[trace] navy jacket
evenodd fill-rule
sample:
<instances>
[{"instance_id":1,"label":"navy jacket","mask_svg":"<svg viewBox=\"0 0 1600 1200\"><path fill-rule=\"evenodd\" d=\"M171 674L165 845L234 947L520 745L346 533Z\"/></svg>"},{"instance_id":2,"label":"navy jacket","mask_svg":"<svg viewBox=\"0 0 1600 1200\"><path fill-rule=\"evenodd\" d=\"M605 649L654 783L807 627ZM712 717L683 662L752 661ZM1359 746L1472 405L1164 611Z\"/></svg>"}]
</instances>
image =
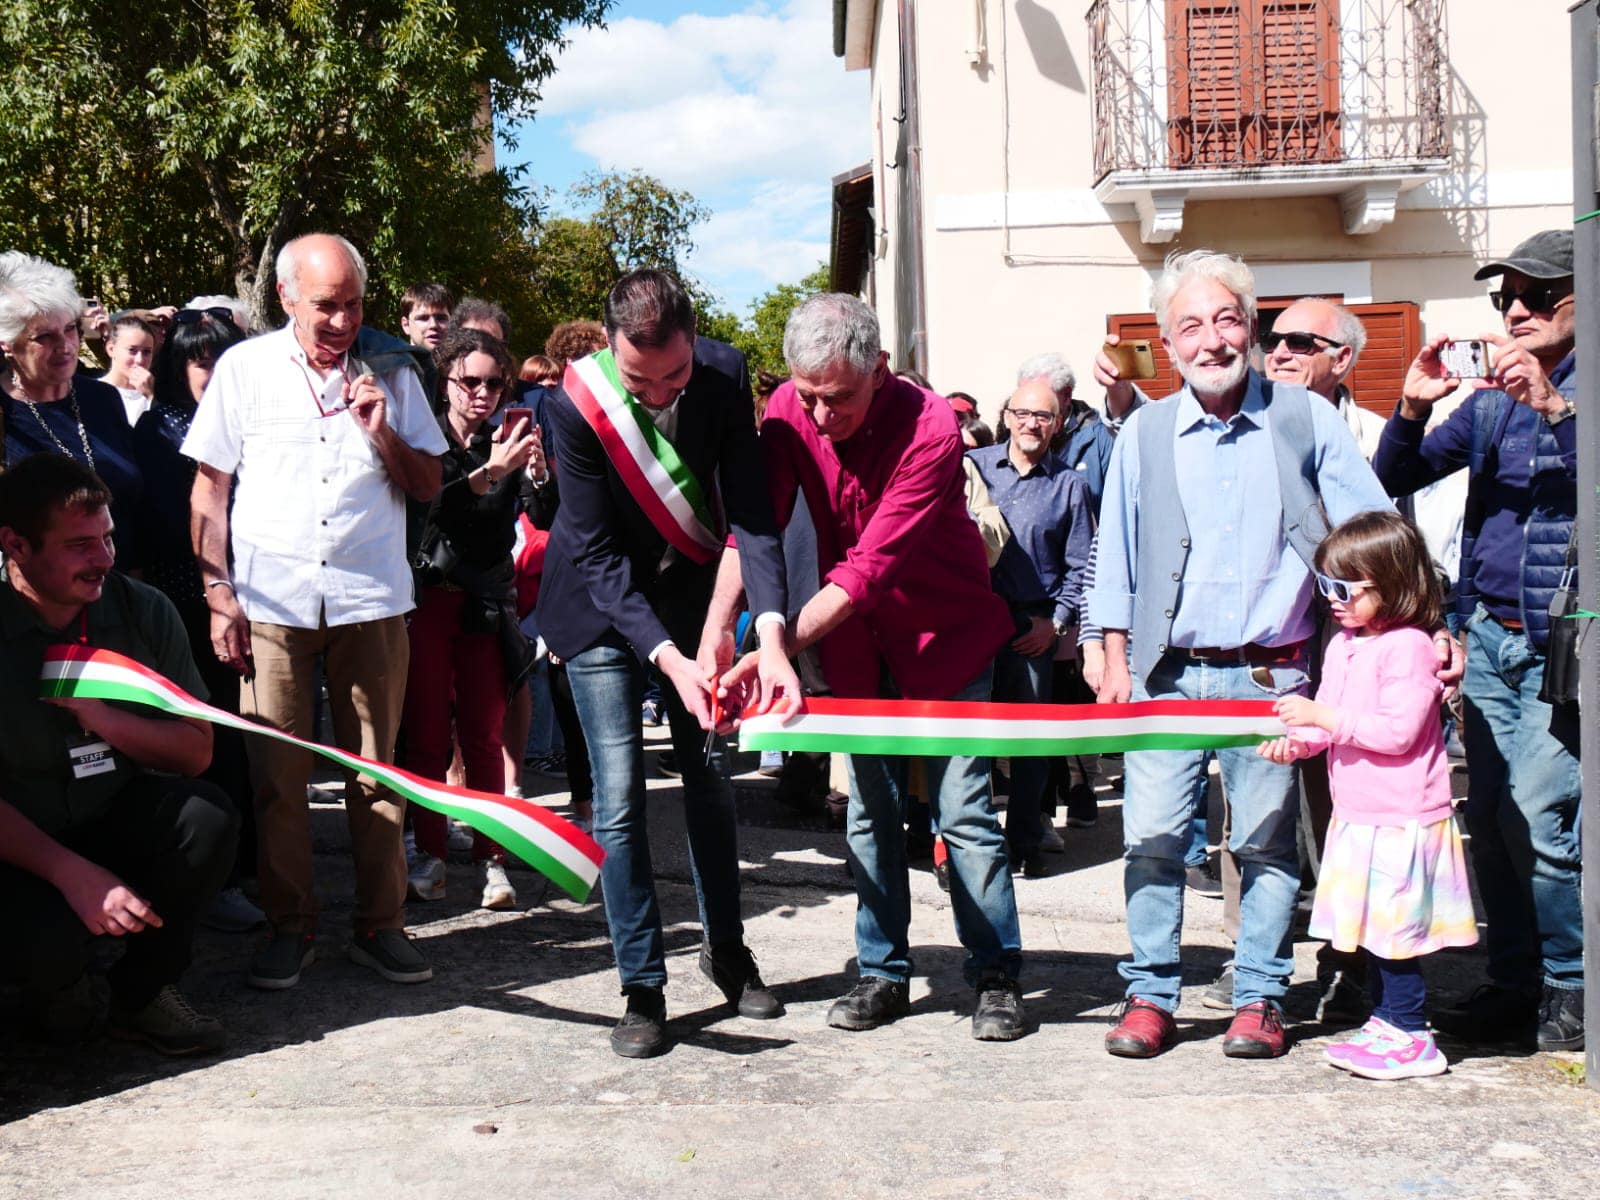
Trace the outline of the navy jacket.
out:
<instances>
[{"instance_id":1,"label":"navy jacket","mask_svg":"<svg viewBox=\"0 0 1600 1200\"><path fill-rule=\"evenodd\" d=\"M1061 443L1055 454L1065 466L1078 472L1086 485L1093 516L1098 519L1105 482L1116 437L1100 418L1098 413L1083 401L1074 401L1058 439Z\"/></svg>"},{"instance_id":2,"label":"navy jacket","mask_svg":"<svg viewBox=\"0 0 1600 1200\"><path fill-rule=\"evenodd\" d=\"M700 565L678 553L665 571L659 568L668 544L638 506L606 456L599 439L562 388L545 397L544 412L555 454L561 501L552 528L538 603L538 628L553 653L569 660L614 631L629 643L641 660L669 637L688 656L696 652L717 569L716 561ZM782 548L763 473L747 365L740 351L702 336L696 339L693 372L679 404L674 446L708 497L718 494L739 550L749 609L754 613L787 611Z\"/></svg>"},{"instance_id":3,"label":"navy jacket","mask_svg":"<svg viewBox=\"0 0 1600 1200\"><path fill-rule=\"evenodd\" d=\"M1471 472L1463 531L1457 611L1466 618L1480 601L1496 618L1521 622L1533 647L1543 654L1548 645L1548 607L1561 578L1576 507L1576 421L1568 420L1552 428L1533 410L1494 388L1476 392L1433 431L1424 433L1426 422L1407 420L1397 410L1387 424L1372 467L1391 496L1407 495L1465 466ZM1553 385L1570 400L1575 392L1575 354L1568 354L1549 376Z\"/></svg>"}]
</instances>

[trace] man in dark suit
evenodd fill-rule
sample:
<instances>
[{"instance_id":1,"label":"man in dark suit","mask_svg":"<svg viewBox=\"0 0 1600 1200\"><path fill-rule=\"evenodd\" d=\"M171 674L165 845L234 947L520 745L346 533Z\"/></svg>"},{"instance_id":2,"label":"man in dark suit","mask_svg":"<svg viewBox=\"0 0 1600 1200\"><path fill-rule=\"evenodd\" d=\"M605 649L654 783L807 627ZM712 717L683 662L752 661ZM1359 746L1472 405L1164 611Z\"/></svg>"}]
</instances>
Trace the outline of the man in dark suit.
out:
<instances>
[{"instance_id":1,"label":"man in dark suit","mask_svg":"<svg viewBox=\"0 0 1600 1200\"><path fill-rule=\"evenodd\" d=\"M620 279L607 297L604 319L609 349L571 364L562 387L546 403L561 490L538 605L539 628L552 652L566 660L574 699L589 744L594 776L594 835L607 854L601 877L607 916L628 1010L610 1037L613 1050L627 1057L649 1057L667 1050L663 935L646 828L640 697L650 668L663 675L674 750L681 768L690 855L704 933L700 967L746 1017L773 1018L783 1014L742 939L734 800L730 786L704 752L704 732L725 723L715 711L714 683L732 659L735 608L741 575L760 636L765 689L797 697L799 688L783 650L785 590L781 545L761 471L748 370L742 353L696 335L693 306L681 282L665 272L642 269ZM729 557L719 584L717 567L730 531L742 553Z\"/></svg>"}]
</instances>

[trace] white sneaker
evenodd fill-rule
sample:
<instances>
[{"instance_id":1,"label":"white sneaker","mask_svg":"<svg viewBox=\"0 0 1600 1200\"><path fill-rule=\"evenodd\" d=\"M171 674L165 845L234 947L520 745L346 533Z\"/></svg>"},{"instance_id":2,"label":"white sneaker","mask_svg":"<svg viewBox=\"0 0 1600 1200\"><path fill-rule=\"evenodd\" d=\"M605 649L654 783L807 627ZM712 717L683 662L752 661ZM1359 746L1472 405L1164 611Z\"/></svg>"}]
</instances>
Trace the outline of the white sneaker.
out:
<instances>
[{"instance_id":1,"label":"white sneaker","mask_svg":"<svg viewBox=\"0 0 1600 1200\"><path fill-rule=\"evenodd\" d=\"M470 852L474 845L474 835L472 829L463 822L450 820L448 824L448 838L447 842L448 850L454 852Z\"/></svg>"},{"instance_id":2,"label":"white sneaker","mask_svg":"<svg viewBox=\"0 0 1600 1200\"><path fill-rule=\"evenodd\" d=\"M502 862L492 859L484 860L484 884L480 908L492 910L509 910L516 907L516 894Z\"/></svg>"},{"instance_id":3,"label":"white sneaker","mask_svg":"<svg viewBox=\"0 0 1600 1200\"><path fill-rule=\"evenodd\" d=\"M1041 850L1053 853L1063 853L1065 849L1063 840L1051 821L1049 816L1041 814L1042 833L1039 845Z\"/></svg>"},{"instance_id":4,"label":"white sneaker","mask_svg":"<svg viewBox=\"0 0 1600 1200\"><path fill-rule=\"evenodd\" d=\"M424 852L419 852L414 864L408 871L408 898L422 901L435 901L444 899L446 895L446 865L442 860Z\"/></svg>"}]
</instances>

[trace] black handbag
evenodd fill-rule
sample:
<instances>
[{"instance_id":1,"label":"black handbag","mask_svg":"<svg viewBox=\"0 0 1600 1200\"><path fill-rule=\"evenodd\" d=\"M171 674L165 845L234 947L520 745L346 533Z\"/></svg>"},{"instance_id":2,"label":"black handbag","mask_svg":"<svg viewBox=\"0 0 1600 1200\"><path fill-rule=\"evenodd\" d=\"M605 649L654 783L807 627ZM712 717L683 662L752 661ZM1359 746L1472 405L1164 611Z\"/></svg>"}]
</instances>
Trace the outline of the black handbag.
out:
<instances>
[{"instance_id":1,"label":"black handbag","mask_svg":"<svg viewBox=\"0 0 1600 1200\"><path fill-rule=\"evenodd\" d=\"M1578 530L1575 522L1569 540L1561 582L1553 596L1549 608L1549 638L1544 673L1538 699L1552 706L1575 703L1579 700L1580 686L1579 644L1581 631L1579 616L1577 548Z\"/></svg>"}]
</instances>

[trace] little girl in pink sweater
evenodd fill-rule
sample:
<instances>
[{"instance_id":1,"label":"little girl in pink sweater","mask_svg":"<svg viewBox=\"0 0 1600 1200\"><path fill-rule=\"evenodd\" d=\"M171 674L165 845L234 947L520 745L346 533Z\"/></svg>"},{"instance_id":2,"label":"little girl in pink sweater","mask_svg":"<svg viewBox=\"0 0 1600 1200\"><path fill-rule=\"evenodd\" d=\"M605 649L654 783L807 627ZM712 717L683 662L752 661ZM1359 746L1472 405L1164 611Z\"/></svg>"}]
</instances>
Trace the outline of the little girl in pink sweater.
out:
<instances>
[{"instance_id":1,"label":"little girl in pink sweater","mask_svg":"<svg viewBox=\"0 0 1600 1200\"><path fill-rule=\"evenodd\" d=\"M1445 947L1471 945L1478 940L1461 838L1453 820L1449 769L1438 712L1441 689L1430 632L1441 624L1437 587L1428 550L1414 524L1392 511L1360 513L1331 532L1316 552L1316 581L1341 629L1328 646L1316 698L1286 697L1276 707L1292 736L1264 743L1257 752L1282 764L1327 750L1333 809L1309 931L1344 952L1365 948L1372 960L1373 1017L1350 1039L1326 1049L1332 1065L1371 1079L1394 1079L1441 1074L1447 1067L1424 1018L1425 987L1419 957Z\"/></svg>"}]
</instances>

